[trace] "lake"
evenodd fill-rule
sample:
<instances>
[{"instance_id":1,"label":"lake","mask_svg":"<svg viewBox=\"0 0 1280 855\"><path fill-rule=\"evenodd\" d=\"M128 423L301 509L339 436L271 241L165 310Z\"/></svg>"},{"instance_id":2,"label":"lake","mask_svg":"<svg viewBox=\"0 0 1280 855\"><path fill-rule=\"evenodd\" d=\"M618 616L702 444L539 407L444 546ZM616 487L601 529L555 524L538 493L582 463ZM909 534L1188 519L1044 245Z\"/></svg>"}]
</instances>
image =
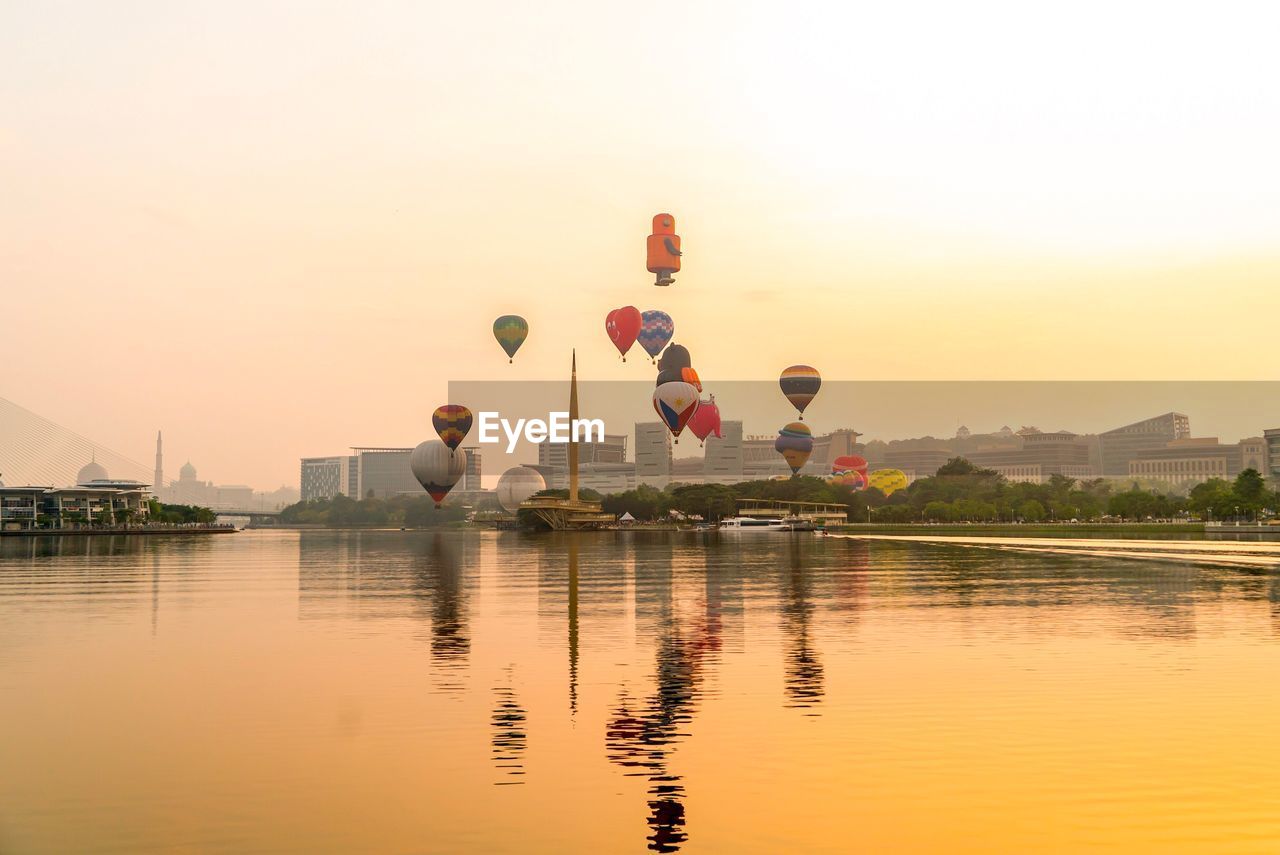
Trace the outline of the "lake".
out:
<instances>
[{"instance_id":1,"label":"lake","mask_svg":"<svg viewBox=\"0 0 1280 855\"><path fill-rule=\"evenodd\" d=\"M1280 703L1280 577L1270 570L820 537L640 532L531 536L518 533L262 531L206 537L0 539L0 853L193 852L781 852L1280 851L1280 751L1274 734Z\"/></svg>"}]
</instances>

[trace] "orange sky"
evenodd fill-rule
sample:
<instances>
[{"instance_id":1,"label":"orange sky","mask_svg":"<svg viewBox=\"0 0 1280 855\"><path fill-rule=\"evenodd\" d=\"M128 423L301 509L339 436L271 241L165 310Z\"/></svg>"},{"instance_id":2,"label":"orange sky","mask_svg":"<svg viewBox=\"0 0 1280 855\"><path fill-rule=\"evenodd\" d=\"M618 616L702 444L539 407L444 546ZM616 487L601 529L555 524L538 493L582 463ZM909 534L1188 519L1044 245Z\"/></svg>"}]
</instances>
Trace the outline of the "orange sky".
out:
<instances>
[{"instance_id":1,"label":"orange sky","mask_svg":"<svg viewBox=\"0 0 1280 855\"><path fill-rule=\"evenodd\" d=\"M584 376L607 378L620 369L602 327L605 311L624 304L670 311L704 378L766 378L799 361L837 379L1098 378L1272 379L1280 270L1280 97L1274 39L1280 12L1260 3L1196 14L1155 4L1085 4L1064 12L1018 4L843 4L792 11L776 3L617 6L552 2L538 5L377 3L322 8L306 3L224 8L158 3L8 5L0 14L0 327L6 348L0 395L147 463L156 428L164 428L171 470L190 457L204 479L266 487L296 482L298 456L335 453L352 444L412 444L430 435L429 417L451 379L560 377L569 346L577 346ZM673 211L687 254L675 287L659 291L643 268L643 239L655 211ZM511 367L488 333L493 317L510 311L529 318L535 333Z\"/></svg>"}]
</instances>

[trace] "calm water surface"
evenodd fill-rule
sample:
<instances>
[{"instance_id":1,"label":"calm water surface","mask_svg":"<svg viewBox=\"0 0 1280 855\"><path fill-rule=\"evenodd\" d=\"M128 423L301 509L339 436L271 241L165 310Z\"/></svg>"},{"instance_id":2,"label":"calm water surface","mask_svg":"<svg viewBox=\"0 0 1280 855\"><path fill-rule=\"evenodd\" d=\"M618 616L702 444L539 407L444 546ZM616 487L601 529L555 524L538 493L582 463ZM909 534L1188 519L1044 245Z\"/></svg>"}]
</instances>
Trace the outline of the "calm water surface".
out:
<instances>
[{"instance_id":1,"label":"calm water surface","mask_svg":"<svg viewBox=\"0 0 1280 855\"><path fill-rule=\"evenodd\" d=\"M779 852L1280 851L1280 580L1271 572L814 537L620 533L532 537L512 533L256 532L204 538L0 539L0 852Z\"/></svg>"}]
</instances>

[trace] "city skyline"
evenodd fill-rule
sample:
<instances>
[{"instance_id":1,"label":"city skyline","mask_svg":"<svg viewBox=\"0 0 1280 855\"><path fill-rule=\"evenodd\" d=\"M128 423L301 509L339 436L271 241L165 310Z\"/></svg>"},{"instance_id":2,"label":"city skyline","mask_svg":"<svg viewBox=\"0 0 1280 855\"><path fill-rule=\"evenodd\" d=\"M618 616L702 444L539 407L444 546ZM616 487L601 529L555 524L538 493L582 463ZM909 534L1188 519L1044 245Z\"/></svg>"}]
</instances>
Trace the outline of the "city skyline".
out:
<instances>
[{"instance_id":1,"label":"city skyline","mask_svg":"<svg viewBox=\"0 0 1280 855\"><path fill-rule=\"evenodd\" d=\"M935 439L941 441L972 434L976 437L1031 427L1050 433L1063 430L1089 438L1117 427L1118 420L1104 421L1114 400L1125 398L1128 404L1119 410L1147 419L1159 406L1144 411L1136 408L1168 401L1163 384L1101 384L1111 392L1101 393L1091 384L1035 384L1042 400L1025 394L1025 384L884 384L897 390L883 397L901 405L909 420L897 419L897 435L858 429L862 443L899 443ZM149 483L155 480L142 464L0 398L0 432L18 438L18 443L0 450L0 478L8 471L9 485L24 483L71 486L70 473L101 454L113 477L125 477ZM1030 415L1046 415L1036 408L1051 399L1060 412L1089 397L1101 408L1091 412L1092 424L1080 424L1080 420L1038 422L1038 418L1010 418L999 428L990 426L994 421L959 424L951 432L910 430L911 400L949 400L961 389L972 401L1020 398ZM1190 435L1198 439L1217 438L1226 446L1263 437L1271 422L1258 422L1253 415L1255 401L1276 397L1280 383L1186 384L1181 390L1201 402ZM297 474L297 457L292 462L293 475L277 486L200 481L190 459L183 458L178 477L166 476L160 495L183 504L215 503L243 505L242 497L252 494L254 503L282 500L305 489ZM483 487L492 488L503 471L513 466L542 461L543 451L522 440L514 456L501 445L478 445L472 435L466 445L488 455ZM853 391L882 384L828 384L824 417L810 421L816 432L840 431L851 427L840 413L842 398L865 404L867 396ZM601 412L613 414L609 424L617 424L617 413L632 410L628 384L585 384L588 400ZM772 416L760 417L760 411L770 412L776 403L744 408L756 421L731 418L747 440L773 436L766 428ZM514 405L537 410L548 394L554 400L563 392L562 383L524 384L524 397L512 396ZM701 460L703 451L692 437L673 447L673 461ZM494 393L487 384L462 384L472 398L485 399ZM634 439L634 426L653 418L641 407L635 423L627 422L626 435ZM748 389L760 397L759 384L729 384L718 387L728 391ZM161 436L156 436L155 473L162 468ZM42 458L42 444L59 452L54 462ZM362 445L337 449L342 455L360 453ZM1123 478L1127 472L1099 470L1097 474ZM627 461L634 462L637 445L633 443ZM46 476L41 478L23 477L34 470ZM324 459L325 455L300 455L304 459ZM412 445L382 446L408 450ZM60 476L48 476L54 470L66 472ZM1233 430L1217 430L1225 425L1234 425Z\"/></svg>"}]
</instances>

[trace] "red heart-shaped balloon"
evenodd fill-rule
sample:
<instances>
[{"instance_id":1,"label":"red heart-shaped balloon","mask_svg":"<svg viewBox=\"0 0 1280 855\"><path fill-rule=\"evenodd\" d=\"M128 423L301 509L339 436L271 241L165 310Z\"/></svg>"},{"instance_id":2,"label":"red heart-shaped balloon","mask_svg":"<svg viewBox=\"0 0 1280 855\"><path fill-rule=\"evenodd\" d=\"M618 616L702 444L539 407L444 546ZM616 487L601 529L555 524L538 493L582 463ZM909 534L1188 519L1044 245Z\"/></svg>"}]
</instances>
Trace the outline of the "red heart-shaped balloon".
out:
<instances>
[{"instance_id":1,"label":"red heart-shaped balloon","mask_svg":"<svg viewBox=\"0 0 1280 855\"><path fill-rule=\"evenodd\" d=\"M606 330L611 340L625 360L625 356L636 340L642 327L642 316L640 311L631 305L609 312L606 318Z\"/></svg>"}]
</instances>

